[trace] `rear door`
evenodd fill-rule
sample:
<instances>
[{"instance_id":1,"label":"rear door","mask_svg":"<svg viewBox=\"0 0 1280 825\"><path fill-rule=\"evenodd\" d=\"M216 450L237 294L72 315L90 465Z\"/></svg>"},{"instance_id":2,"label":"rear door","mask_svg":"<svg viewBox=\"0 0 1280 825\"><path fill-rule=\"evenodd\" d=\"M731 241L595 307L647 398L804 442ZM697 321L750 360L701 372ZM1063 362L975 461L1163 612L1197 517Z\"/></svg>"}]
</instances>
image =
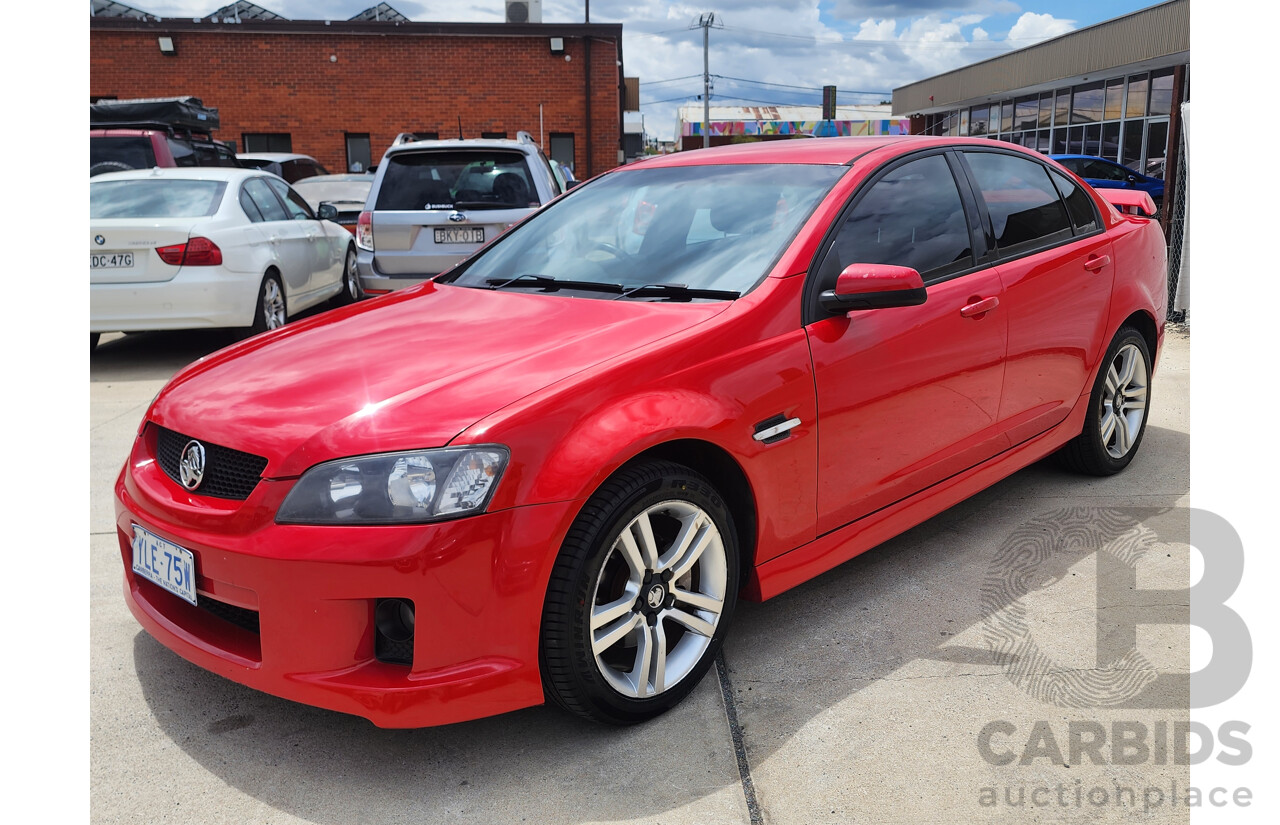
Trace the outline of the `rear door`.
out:
<instances>
[{"instance_id":1,"label":"rear door","mask_svg":"<svg viewBox=\"0 0 1280 825\"><path fill-rule=\"evenodd\" d=\"M373 206L374 266L379 275L430 276L439 273L486 244L541 203L524 153L510 150L450 148L393 153L384 160Z\"/></svg>"},{"instance_id":2,"label":"rear door","mask_svg":"<svg viewBox=\"0 0 1280 825\"><path fill-rule=\"evenodd\" d=\"M1003 381L1008 321L1000 275L987 265L985 241L974 225L971 193L957 182L958 163L939 150L891 165L860 190L841 219L806 287L806 329L812 354L818 406L818 532L827 532L904 498L995 455L1009 444L996 423ZM916 268L925 280L928 298L923 305L858 311L833 316L821 310L816 298L822 290L831 289L843 268L855 263L892 264ZM974 312L975 306L994 305L986 312Z\"/></svg>"},{"instance_id":3,"label":"rear door","mask_svg":"<svg viewBox=\"0 0 1280 825\"><path fill-rule=\"evenodd\" d=\"M1115 268L1109 242L1092 199L1079 185L1032 157L998 150L967 149L960 154L979 194L980 213L996 245L1009 327L1008 356L1000 414L1001 424L1015 445L1065 420L1083 392L1088 391L1092 367L1105 345L1106 323Z\"/></svg>"},{"instance_id":4,"label":"rear door","mask_svg":"<svg viewBox=\"0 0 1280 825\"><path fill-rule=\"evenodd\" d=\"M253 177L243 183L241 203L266 242L270 244L274 261L282 276L287 298L291 299L306 292L315 268L314 243L315 230L308 232L304 220L295 220L286 206L286 202L276 195L270 184L275 178Z\"/></svg>"}]
</instances>

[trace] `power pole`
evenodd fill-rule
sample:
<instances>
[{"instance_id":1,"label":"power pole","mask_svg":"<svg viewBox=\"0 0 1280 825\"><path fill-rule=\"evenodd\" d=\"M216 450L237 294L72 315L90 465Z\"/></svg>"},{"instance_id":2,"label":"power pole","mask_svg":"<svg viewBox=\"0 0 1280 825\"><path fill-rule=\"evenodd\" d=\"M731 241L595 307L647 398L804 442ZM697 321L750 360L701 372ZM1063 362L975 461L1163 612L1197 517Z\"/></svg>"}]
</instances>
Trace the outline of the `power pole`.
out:
<instances>
[{"instance_id":1,"label":"power pole","mask_svg":"<svg viewBox=\"0 0 1280 825\"><path fill-rule=\"evenodd\" d=\"M703 96L704 106L704 114L702 127L703 137L703 148L709 147L709 134L710 130L709 107L710 84L709 63L709 29L715 22L715 13L705 13L700 16L698 25L703 29L704 35L704 92Z\"/></svg>"}]
</instances>

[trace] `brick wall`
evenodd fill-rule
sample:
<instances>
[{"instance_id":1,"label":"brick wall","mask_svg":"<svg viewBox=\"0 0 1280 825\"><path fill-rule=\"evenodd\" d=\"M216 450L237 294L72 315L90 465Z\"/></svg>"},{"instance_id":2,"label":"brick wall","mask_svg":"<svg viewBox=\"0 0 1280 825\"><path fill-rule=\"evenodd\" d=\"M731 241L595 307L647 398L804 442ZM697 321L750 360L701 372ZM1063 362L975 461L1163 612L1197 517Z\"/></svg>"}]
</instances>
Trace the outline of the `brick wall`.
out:
<instances>
[{"instance_id":1,"label":"brick wall","mask_svg":"<svg viewBox=\"0 0 1280 825\"><path fill-rule=\"evenodd\" d=\"M464 137L480 137L481 132L506 132L512 139L520 129L539 139L539 103L542 107L543 150L548 152L551 132L575 134L575 173L581 179L617 166L621 138L618 54L615 41L592 37L591 158L587 158L584 37L564 37L565 55L551 55L547 36L410 33L265 32L228 25L205 24L198 30L173 30L157 24L135 30L91 28L90 95L126 98L194 95L219 111L221 125L214 138L234 141L243 152L243 133L290 133L293 151L314 156L332 172L346 171L345 133L369 133L375 164L398 132L438 132L441 138L457 137L459 117ZM158 35L173 37L177 56L162 56L157 44Z\"/></svg>"}]
</instances>

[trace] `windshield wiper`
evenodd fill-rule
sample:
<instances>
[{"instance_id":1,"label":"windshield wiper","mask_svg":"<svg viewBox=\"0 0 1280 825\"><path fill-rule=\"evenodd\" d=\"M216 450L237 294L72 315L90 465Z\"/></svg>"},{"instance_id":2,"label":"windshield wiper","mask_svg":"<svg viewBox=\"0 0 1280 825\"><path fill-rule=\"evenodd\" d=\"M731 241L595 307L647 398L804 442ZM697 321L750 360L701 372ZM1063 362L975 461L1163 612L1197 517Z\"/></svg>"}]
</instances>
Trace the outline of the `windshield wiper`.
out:
<instances>
[{"instance_id":1,"label":"windshield wiper","mask_svg":"<svg viewBox=\"0 0 1280 825\"><path fill-rule=\"evenodd\" d=\"M485 280L490 289L502 289L508 286L541 288L550 291L557 291L561 289L571 289L602 292L610 292L623 293L623 285L614 283L561 279L534 273L526 273L509 279L493 278Z\"/></svg>"},{"instance_id":2,"label":"windshield wiper","mask_svg":"<svg viewBox=\"0 0 1280 825\"><path fill-rule=\"evenodd\" d=\"M691 288L684 284L672 283L652 283L636 286L626 287L614 300L631 297L665 297L683 300L691 300L695 298L703 298L723 300L731 300L739 298L741 293L737 291L700 288Z\"/></svg>"}]
</instances>

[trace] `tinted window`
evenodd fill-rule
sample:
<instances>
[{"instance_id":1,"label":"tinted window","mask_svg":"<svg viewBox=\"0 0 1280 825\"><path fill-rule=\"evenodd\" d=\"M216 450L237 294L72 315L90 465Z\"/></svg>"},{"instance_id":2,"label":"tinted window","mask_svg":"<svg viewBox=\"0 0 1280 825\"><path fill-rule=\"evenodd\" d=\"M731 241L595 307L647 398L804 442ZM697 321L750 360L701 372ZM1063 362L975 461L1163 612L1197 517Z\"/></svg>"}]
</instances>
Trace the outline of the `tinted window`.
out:
<instances>
[{"instance_id":1,"label":"tinted window","mask_svg":"<svg viewBox=\"0 0 1280 825\"><path fill-rule=\"evenodd\" d=\"M1091 178L1099 180L1109 180L1122 181L1127 179L1130 171L1122 167L1099 161L1085 161L1080 166L1077 172L1082 177Z\"/></svg>"},{"instance_id":2,"label":"tinted window","mask_svg":"<svg viewBox=\"0 0 1280 825\"><path fill-rule=\"evenodd\" d=\"M874 183L858 200L841 227L819 270L821 289L831 289L841 271L853 263L878 263L912 267L926 278L937 278L971 266L973 262L968 224L956 184L946 160L942 155L933 155L898 166Z\"/></svg>"},{"instance_id":3,"label":"tinted window","mask_svg":"<svg viewBox=\"0 0 1280 825\"><path fill-rule=\"evenodd\" d=\"M220 181L157 179L106 181L90 182L90 218L131 218L198 217L213 215L217 210L227 183Z\"/></svg>"},{"instance_id":4,"label":"tinted window","mask_svg":"<svg viewBox=\"0 0 1280 825\"><path fill-rule=\"evenodd\" d=\"M266 178L253 178L245 182L243 189L247 193L266 221L289 220L290 216L278 199L267 185Z\"/></svg>"},{"instance_id":5,"label":"tinted window","mask_svg":"<svg viewBox=\"0 0 1280 825\"><path fill-rule=\"evenodd\" d=\"M1073 224L1078 235L1097 229L1099 225L1096 210L1092 199L1083 188L1064 176L1055 172L1051 174L1052 178L1065 202Z\"/></svg>"},{"instance_id":6,"label":"tinted window","mask_svg":"<svg viewBox=\"0 0 1280 825\"><path fill-rule=\"evenodd\" d=\"M1065 207L1049 176L1047 168L1030 159L991 152L964 152L990 215L998 247L1004 251L1020 248L1024 249L1071 237L1072 231Z\"/></svg>"},{"instance_id":7,"label":"tinted window","mask_svg":"<svg viewBox=\"0 0 1280 825\"><path fill-rule=\"evenodd\" d=\"M90 150L90 160L91 174L126 169L144 169L156 166L155 157L150 138L142 136L121 136L119 137L91 137ZM106 163L106 167L94 170L99 163Z\"/></svg>"},{"instance_id":8,"label":"tinted window","mask_svg":"<svg viewBox=\"0 0 1280 825\"><path fill-rule=\"evenodd\" d=\"M523 154L516 152L488 151L435 151L431 152L406 152L393 155L385 161L386 170L378 191L375 208L381 210L452 209L456 203L465 203L470 208L525 208L538 205L538 196Z\"/></svg>"},{"instance_id":9,"label":"tinted window","mask_svg":"<svg viewBox=\"0 0 1280 825\"><path fill-rule=\"evenodd\" d=\"M267 183L284 202L286 208L293 219L297 220L314 218L310 208L306 201L281 180L273 179L266 179Z\"/></svg>"},{"instance_id":10,"label":"tinted window","mask_svg":"<svg viewBox=\"0 0 1280 825\"><path fill-rule=\"evenodd\" d=\"M176 166L183 167L193 167L201 165L192 145L188 142L171 138L167 138L168 144L175 161Z\"/></svg>"}]
</instances>

